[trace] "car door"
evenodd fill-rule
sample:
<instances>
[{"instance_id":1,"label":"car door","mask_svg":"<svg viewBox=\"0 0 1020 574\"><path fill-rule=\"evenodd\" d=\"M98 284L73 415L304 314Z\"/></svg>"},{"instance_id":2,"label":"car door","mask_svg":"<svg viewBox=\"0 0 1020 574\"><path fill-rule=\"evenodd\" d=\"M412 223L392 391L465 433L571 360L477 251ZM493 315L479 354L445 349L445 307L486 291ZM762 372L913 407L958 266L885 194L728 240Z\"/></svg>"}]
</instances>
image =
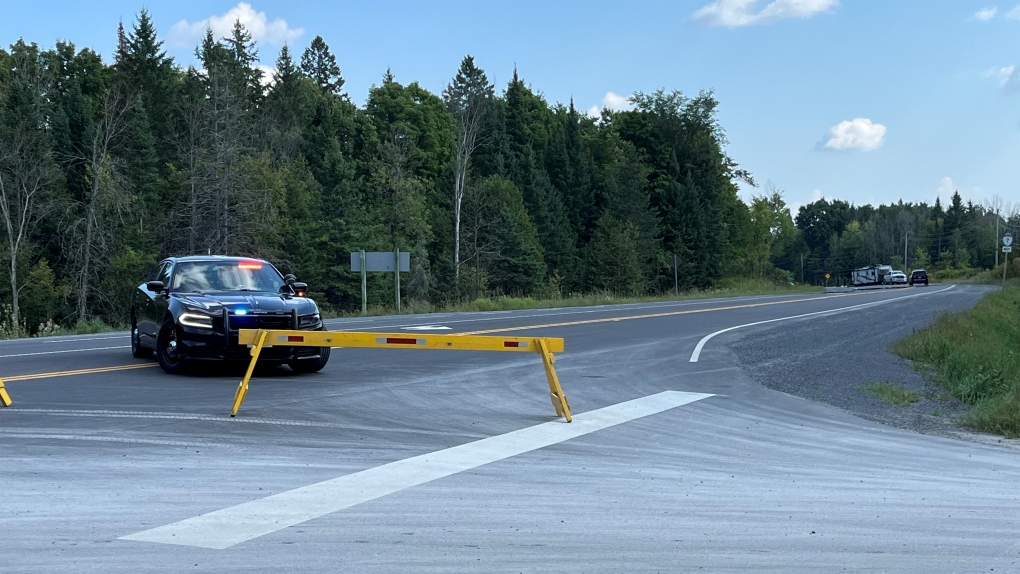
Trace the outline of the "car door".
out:
<instances>
[{"instance_id":1,"label":"car door","mask_svg":"<svg viewBox=\"0 0 1020 574\"><path fill-rule=\"evenodd\" d=\"M157 293L147 290L145 283L138 288L145 296L144 300L136 308L137 317L140 336L145 342L146 346L154 346L157 334L168 305L168 298L165 292ZM160 263L154 272L146 281L161 281L169 288L172 264L169 260Z\"/></svg>"}]
</instances>

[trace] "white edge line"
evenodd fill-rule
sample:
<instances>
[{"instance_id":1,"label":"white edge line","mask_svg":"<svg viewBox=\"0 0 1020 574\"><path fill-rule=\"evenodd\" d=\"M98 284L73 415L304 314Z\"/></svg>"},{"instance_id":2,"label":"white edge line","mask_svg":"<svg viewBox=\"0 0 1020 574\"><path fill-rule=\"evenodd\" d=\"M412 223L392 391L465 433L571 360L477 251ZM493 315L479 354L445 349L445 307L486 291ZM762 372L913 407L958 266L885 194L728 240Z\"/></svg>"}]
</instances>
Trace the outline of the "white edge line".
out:
<instances>
[{"instance_id":1,"label":"white edge line","mask_svg":"<svg viewBox=\"0 0 1020 574\"><path fill-rule=\"evenodd\" d=\"M373 500L449 476L557 444L595 432L666 411L713 396L709 394L677 391L667 391L575 415L572 424L553 421L437 451L401 460L239 504L154 528L119 537L125 540L189 546L213 549L223 549Z\"/></svg>"},{"instance_id":2,"label":"white edge line","mask_svg":"<svg viewBox=\"0 0 1020 574\"><path fill-rule=\"evenodd\" d=\"M120 333L115 335L98 337L84 337L65 339L55 339L51 340L46 337L38 337L35 339L47 344L53 344L74 343L82 341L105 340L128 338L129 334L127 333Z\"/></svg>"},{"instance_id":3,"label":"white edge line","mask_svg":"<svg viewBox=\"0 0 1020 574\"><path fill-rule=\"evenodd\" d=\"M797 315L761 321L734 326L714 332L704 337L699 341L692 354L689 362L698 362L702 351L706 343L718 335L731 331L747 327L788 320L820 315L833 314L885 304L910 298L918 297L940 293L953 289L956 285L950 285L949 287L936 291L928 291L921 293L872 302L840 308Z\"/></svg>"},{"instance_id":4,"label":"white edge line","mask_svg":"<svg viewBox=\"0 0 1020 574\"><path fill-rule=\"evenodd\" d=\"M44 355L81 352L108 350L129 348L128 344L122 346L117 346L97 348L79 349L64 350L40 352L4 355L0 355L0 358L9 358L33 356Z\"/></svg>"},{"instance_id":5,"label":"white edge line","mask_svg":"<svg viewBox=\"0 0 1020 574\"><path fill-rule=\"evenodd\" d=\"M463 312L459 315L480 315L476 317L437 322L443 324L475 323L513 319L527 319L612 312L617 311L641 311L685 307L722 302L741 302L768 299L791 298L812 296L818 293L798 293L794 294L742 296L729 298L723 297L717 298L645 303L602 305L542 309L549 312L525 314L506 317L508 313L536 311L541 309L513 311L479 311ZM396 316L380 316L376 318L348 318L327 319L322 322L328 326L347 325L355 325L354 329L363 330L398 329L406 329L410 327L425 325L425 323L401 323L389 325L375 325L359 326L364 323L377 322L376 319L394 319ZM834 297L843 296L843 293L824 293ZM433 318L458 315L454 313L447 313Z\"/></svg>"}]
</instances>

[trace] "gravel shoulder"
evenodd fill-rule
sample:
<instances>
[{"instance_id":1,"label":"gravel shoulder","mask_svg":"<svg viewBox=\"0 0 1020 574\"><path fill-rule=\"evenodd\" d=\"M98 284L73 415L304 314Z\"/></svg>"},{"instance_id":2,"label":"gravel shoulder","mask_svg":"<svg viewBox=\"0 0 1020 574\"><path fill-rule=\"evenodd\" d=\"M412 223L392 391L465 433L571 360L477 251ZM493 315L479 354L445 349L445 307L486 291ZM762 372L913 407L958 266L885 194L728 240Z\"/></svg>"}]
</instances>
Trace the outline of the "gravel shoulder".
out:
<instances>
[{"instance_id":1,"label":"gravel shoulder","mask_svg":"<svg viewBox=\"0 0 1020 574\"><path fill-rule=\"evenodd\" d=\"M884 424L921 433L991 444L1007 445L1020 448L1020 441L972 432L959 426L958 421L967 409L965 404L945 396L938 384L920 373L908 362L888 351L890 344L929 324L940 314L968 310L992 287L983 286L958 286L949 292L817 319L795 321L750 333L729 343L728 347L751 378L766 387L829 405L863 418ZM921 399L908 406L893 405L861 389L871 383L889 383L919 394Z\"/></svg>"}]
</instances>

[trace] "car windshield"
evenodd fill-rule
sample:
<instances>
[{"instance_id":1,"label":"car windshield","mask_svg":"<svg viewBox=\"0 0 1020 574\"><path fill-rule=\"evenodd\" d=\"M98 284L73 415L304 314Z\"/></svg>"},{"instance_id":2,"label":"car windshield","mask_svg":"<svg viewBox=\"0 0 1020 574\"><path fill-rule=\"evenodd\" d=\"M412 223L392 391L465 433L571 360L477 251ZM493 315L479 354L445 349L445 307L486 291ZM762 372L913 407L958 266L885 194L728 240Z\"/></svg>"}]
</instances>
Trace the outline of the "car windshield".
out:
<instances>
[{"instance_id":1,"label":"car windshield","mask_svg":"<svg viewBox=\"0 0 1020 574\"><path fill-rule=\"evenodd\" d=\"M284 280L272 266L259 261L237 260L233 261L216 261L182 262L178 263L174 275L172 290L182 292L237 291L255 291L278 292L284 284Z\"/></svg>"}]
</instances>

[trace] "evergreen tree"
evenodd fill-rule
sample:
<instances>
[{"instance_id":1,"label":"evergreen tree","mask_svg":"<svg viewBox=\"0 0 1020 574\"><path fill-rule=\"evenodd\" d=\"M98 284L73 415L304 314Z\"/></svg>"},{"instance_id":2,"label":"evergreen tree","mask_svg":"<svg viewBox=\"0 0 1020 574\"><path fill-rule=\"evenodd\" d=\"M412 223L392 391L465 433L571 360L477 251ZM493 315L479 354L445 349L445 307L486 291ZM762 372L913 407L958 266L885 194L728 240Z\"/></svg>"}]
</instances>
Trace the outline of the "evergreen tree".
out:
<instances>
[{"instance_id":1,"label":"evergreen tree","mask_svg":"<svg viewBox=\"0 0 1020 574\"><path fill-rule=\"evenodd\" d=\"M300 65L301 69L323 92L337 96L343 95L342 88L345 82L341 75L341 70L334 56L321 36L316 36L302 55Z\"/></svg>"}]
</instances>

